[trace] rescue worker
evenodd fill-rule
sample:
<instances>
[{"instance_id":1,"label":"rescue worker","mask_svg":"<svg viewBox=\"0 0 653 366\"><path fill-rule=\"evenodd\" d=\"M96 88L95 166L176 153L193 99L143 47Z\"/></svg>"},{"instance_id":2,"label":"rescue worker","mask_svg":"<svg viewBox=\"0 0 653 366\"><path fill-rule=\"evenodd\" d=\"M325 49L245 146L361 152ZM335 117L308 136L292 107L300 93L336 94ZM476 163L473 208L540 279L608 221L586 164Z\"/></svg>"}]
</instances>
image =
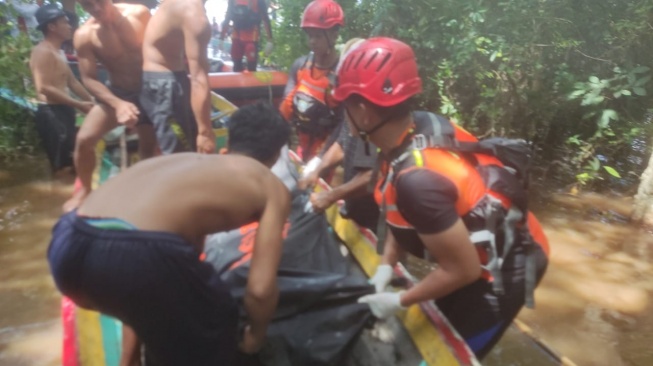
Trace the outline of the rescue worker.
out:
<instances>
[{"instance_id":1,"label":"rescue worker","mask_svg":"<svg viewBox=\"0 0 653 366\"><path fill-rule=\"evenodd\" d=\"M310 197L311 204L314 212L322 212L339 200L344 200L344 205L340 208L340 212L343 217L350 219L362 226L376 232L378 224L379 208L369 190L370 181L377 158L376 147L366 146L365 142L358 137L352 136L349 127L346 123L341 123L337 131L337 139L320 158L312 158L318 162L315 170L309 169L310 161L302 172L302 177L299 182L299 187L303 189L315 185L318 179L326 175L337 165L343 163L343 183L330 190L323 190L319 192L313 192ZM354 49L365 40L358 38L353 38L342 47L341 63L349 50Z\"/></svg>"},{"instance_id":2,"label":"rescue worker","mask_svg":"<svg viewBox=\"0 0 653 366\"><path fill-rule=\"evenodd\" d=\"M268 41L263 51L266 56L272 52L273 47L271 26L266 4L265 0L229 0L225 18L220 35L220 39L218 48L223 49L225 36L231 29L231 48L230 52L233 63L233 72L240 72L244 70L243 57L247 59L247 70L252 72L257 70L260 35L260 25L263 21Z\"/></svg>"},{"instance_id":3,"label":"rescue worker","mask_svg":"<svg viewBox=\"0 0 653 366\"><path fill-rule=\"evenodd\" d=\"M441 116L426 112L411 112L411 97L423 91L414 53L408 45L392 38L371 38L348 54L337 73L337 83L333 92L334 100L343 103L349 125L354 134L369 140L377 146L383 159L375 195L388 229L384 240L382 261L370 282L375 285L377 293L360 298L358 302L367 303L378 318L386 318L399 310L420 302L433 300L479 358L485 356L500 338L524 304L532 305L532 292L547 268L548 243L537 220L525 207L525 190L514 175L493 155L456 151L457 146L477 146L473 136ZM392 276L393 267L404 253L422 256L426 251L437 263L437 268L408 290L395 292L385 290Z\"/></svg>"},{"instance_id":4,"label":"rescue worker","mask_svg":"<svg viewBox=\"0 0 653 366\"><path fill-rule=\"evenodd\" d=\"M329 90L332 78L339 59L339 54L335 47L340 27L344 26L344 14L339 4L332 0L314 0L306 6L302 16L301 26L308 38L308 44L311 50L309 54L298 58L291 67L289 74L289 79L284 91L284 99L280 107L280 111L287 121L293 124L297 132L298 142L297 151L305 163L318 154L328 137L343 119L342 109L337 108L330 95Z\"/></svg>"}]
</instances>

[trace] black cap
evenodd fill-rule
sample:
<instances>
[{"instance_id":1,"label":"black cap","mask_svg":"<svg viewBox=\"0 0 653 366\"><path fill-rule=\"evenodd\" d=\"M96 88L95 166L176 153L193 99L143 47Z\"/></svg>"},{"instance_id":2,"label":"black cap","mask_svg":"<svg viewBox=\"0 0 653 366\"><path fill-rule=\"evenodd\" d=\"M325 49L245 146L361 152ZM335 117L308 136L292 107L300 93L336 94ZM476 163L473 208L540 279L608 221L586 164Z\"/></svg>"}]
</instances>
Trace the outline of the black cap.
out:
<instances>
[{"instance_id":1,"label":"black cap","mask_svg":"<svg viewBox=\"0 0 653 366\"><path fill-rule=\"evenodd\" d=\"M65 12L55 4L49 4L40 7L35 13L35 17L38 23L37 29L42 30L51 22L61 17L67 16Z\"/></svg>"}]
</instances>

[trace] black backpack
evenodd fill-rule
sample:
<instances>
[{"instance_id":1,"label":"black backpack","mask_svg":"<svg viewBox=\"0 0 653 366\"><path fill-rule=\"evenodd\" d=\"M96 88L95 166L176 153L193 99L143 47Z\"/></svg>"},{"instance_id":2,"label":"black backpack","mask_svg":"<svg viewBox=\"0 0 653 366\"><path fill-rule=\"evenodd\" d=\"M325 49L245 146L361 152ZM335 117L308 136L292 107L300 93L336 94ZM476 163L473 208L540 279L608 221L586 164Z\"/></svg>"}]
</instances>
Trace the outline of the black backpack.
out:
<instances>
[{"instance_id":1,"label":"black backpack","mask_svg":"<svg viewBox=\"0 0 653 366\"><path fill-rule=\"evenodd\" d=\"M251 29L259 25L262 19L261 15L258 11L260 11L263 9L257 9L259 10L254 12L252 2L257 0L235 0L232 7L231 14L231 18L233 22L233 25L236 30L244 30Z\"/></svg>"}]
</instances>

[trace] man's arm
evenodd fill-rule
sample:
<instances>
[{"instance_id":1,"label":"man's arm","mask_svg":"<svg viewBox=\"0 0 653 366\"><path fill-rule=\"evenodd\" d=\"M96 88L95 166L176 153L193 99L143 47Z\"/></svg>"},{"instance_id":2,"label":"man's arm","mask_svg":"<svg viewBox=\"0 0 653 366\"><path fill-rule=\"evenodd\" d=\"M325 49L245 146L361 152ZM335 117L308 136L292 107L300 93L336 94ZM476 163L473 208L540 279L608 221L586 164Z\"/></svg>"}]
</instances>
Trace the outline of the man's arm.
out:
<instances>
[{"instance_id":1,"label":"man's arm","mask_svg":"<svg viewBox=\"0 0 653 366\"><path fill-rule=\"evenodd\" d=\"M459 198L458 188L449 178L437 172L426 169L415 169L399 176L396 183L397 205L403 216L416 230L424 246L439 265L439 266L417 284L401 295L400 304L406 306L426 300L438 299L479 279L481 274L481 266L477 251L470 239L468 231L456 210L456 203Z\"/></svg>"},{"instance_id":2,"label":"man's arm","mask_svg":"<svg viewBox=\"0 0 653 366\"><path fill-rule=\"evenodd\" d=\"M283 100L280 105L279 109L283 117L289 122L292 115L293 107L293 100L295 92L297 81L297 74L299 70L306 61L307 56L303 56L295 60L289 71L288 76L288 80L284 90L283 96Z\"/></svg>"},{"instance_id":3,"label":"man's arm","mask_svg":"<svg viewBox=\"0 0 653 366\"><path fill-rule=\"evenodd\" d=\"M212 153L215 148L215 138L210 119L210 90L208 78L209 65L207 51L206 51L211 35L211 30L203 7L200 2L194 2L195 6L191 7L186 11L184 23L184 36L185 52L188 62L190 75L191 89L191 107L198 126L198 152Z\"/></svg>"},{"instance_id":4,"label":"man's arm","mask_svg":"<svg viewBox=\"0 0 653 366\"><path fill-rule=\"evenodd\" d=\"M88 91L84 87L74 75L72 71L69 67L69 68L68 83L67 81L68 86L73 93L83 101L92 102L92 97Z\"/></svg>"},{"instance_id":5,"label":"man's arm","mask_svg":"<svg viewBox=\"0 0 653 366\"><path fill-rule=\"evenodd\" d=\"M317 167L312 171L305 170L302 174L302 178L299 180L298 185L300 189L306 189L315 185L320 176L326 171L334 167L344 159L344 152L341 146L338 142L334 142L328 149L321 159ZM303 169L311 169L306 167Z\"/></svg>"},{"instance_id":6,"label":"man's arm","mask_svg":"<svg viewBox=\"0 0 653 366\"><path fill-rule=\"evenodd\" d=\"M400 304L405 307L424 301L438 299L479 279L481 274L481 265L475 248L469 238L469 234L461 219L458 219L454 225L445 231L435 234L419 234L420 238L429 252L437 261L439 266L417 284L402 294Z\"/></svg>"},{"instance_id":7,"label":"man's arm","mask_svg":"<svg viewBox=\"0 0 653 366\"><path fill-rule=\"evenodd\" d=\"M277 272L282 252L283 236L284 227L290 211L290 194L284 185L274 177L270 177L267 183L265 208L260 218L253 251L244 303L248 316L251 336L258 341L256 346L261 347L267 331L267 327L275 312L278 299Z\"/></svg>"},{"instance_id":8,"label":"man's arm","mask_svg":"<svg viewBox=\"0 0 653 366\"><path fill-rule=\"evenodd\" d=\"M372 177L372 170L365 170L358 173L349 181L329 191L324 191L312 194L310 199L313 206L314 211L319 213L325 210L333 204L342 199L346 199L364 196L368 191L369 182Z\"/></svg>"},{"instance_id":9,"label":"man's arm","mask_svg":"<svg viewBox=\"0 0 653 366\"><path fill-rule=\"evenodd\" d=\"M381 259L381 264L389 265L394 268L398 261L404 256L405 252L401 246L399 245L390 228L386 225L382 230L386 230L385 242L384 247L384 251L383 255Z\"/></svg>"},{"instance_id":10,"label":"man's arm","mask_svg":"<svg viewBox=\"0 0 653 366\"><path fill-rule=\"evenodd\" d=\"M98 80L97 71L97 60L92 48L89 30L84 26L76 32L74 38L74 45L77 52L79 69L82 81L84 85L90 93L98 99L115 109L122 100L114 95L103 83Z\"/></svg>"},{"instance_id":11,"label":"man's arm","mask_svg":"<svg viewBox=\"0 0 653 366\"><path fill-rule=\"evenodd\" d=\"M37 93L45 95L50 103L57 103L71 106L86 113L92 108L92 104L72 98L67 92L54 86L56 76L51 71L54 64L61 61L57 59L52 52L37 47L32 52L30 60L32 67L34 82Z\"/></svg>"}]
</instances>

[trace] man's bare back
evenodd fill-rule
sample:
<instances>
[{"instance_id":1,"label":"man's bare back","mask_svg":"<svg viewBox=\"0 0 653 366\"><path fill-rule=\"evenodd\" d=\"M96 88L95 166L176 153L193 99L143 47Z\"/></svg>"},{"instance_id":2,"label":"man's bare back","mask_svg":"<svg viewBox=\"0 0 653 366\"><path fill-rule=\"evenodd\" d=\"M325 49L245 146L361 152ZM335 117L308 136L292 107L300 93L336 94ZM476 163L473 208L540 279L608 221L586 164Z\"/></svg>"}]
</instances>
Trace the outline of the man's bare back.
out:
<instances>
[{"instance_id":1,"label":"man's bare back","mask_svg":"<svg viewBox=\"0 0 653 366\"><path fill-rule=\"evenodd\" d=\"M150 22L144 37L143 50L144 58L143 69L147 71L181 71L186 69L184 62L184 50L185 46L184 31L184 23L190 20L196 23L205 23L206 33L210 36L210 26L204 12L203 0L166 0L159 7ZM206 54L206 49L202 50Z\"/></svg>"},{"instance_id":2,"label":"man's bare back","mask_svg":"<svg viewBox=\"0 0 653 366\"><path fill-rule=\"evenodd\" d=\"M132 4L113 4L117 12L108 14L102 9L97 12L97 17L89 10L95 16L91 18L79 28L75 35L75 45L79 52L92 57L87 62L100 61L109 73L111 85L129 91L138 91L140 87L142 70L142 45L143 37L150 15L149 10L145 6ZM93 3L93 0L81 0L80 4Z\"/></svg>"},{"instance_id":3,"label":"man's bare back","mask_svg":"<svg viewBox=\"0 0 653 366\"><path fill-rule=\"evenodd\" d=\"M150 105L146 109L156 129L160 148L163 154L178 152L182 150L178 137L168 133L171 129L168 125L173 121L182 127L185 141L192 141L183 151L191 150L203 153L213 153L215 149L215 138L210 118L210 89L208 75L209 66L207 52L211 31L202 0L165 0L160 6L150 21L145 34L143 44L143 60L144 80L141 98L142 105ZM167 101L173 99L177 102L165 104L160 101ZM166 90L180 90L176 95Z\"/></svg>"},{"instance_id":4,"label":"man's bare back","mask_svg":"<svg viewBox=\"0 0 653 366\"><path fill-rule=\"evenodd\" d=\"M287 188L267 167L251 158L237 155L201 155L193 153L181 153L150 159L138 164L110 180L87 198L78 211L82 216L117 218L127 221L140 230L169 232L178 234L190 242L200 252L206 234L234 229L258 220L266 208L275 207L281 212L290 200Z\"/></svg>"}]
</instances>

